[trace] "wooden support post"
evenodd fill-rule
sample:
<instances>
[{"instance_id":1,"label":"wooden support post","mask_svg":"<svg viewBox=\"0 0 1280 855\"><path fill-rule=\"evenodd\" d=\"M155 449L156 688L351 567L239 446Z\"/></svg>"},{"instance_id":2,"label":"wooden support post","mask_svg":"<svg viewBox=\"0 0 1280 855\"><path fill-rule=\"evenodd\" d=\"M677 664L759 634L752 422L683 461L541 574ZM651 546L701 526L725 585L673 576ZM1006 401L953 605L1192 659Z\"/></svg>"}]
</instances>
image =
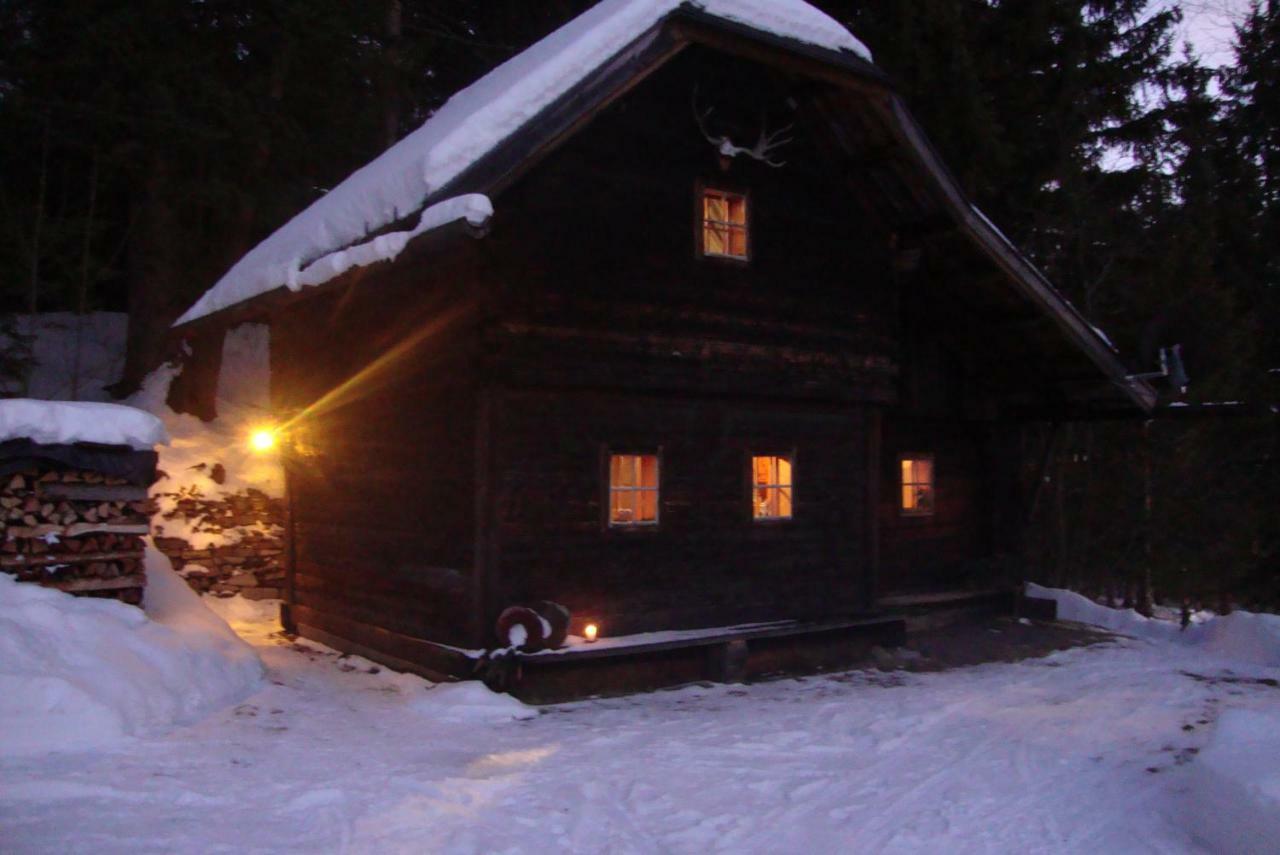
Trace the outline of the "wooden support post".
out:
<instances>
[{"instance_id":1,"label":"wooden support post","mask_svg":"<svg viewBox=\"0 0 1280 855\"><path fill-rule=\"evenodd\" d=\"M474 541L473 550L471 622L471 644L485 647L492 631L491 620L497 613L498 604L490 602L497 583L496 573L497 551L495 508L495 469L493 463L493 424L498 406L498 392L486 384L478 393L475 423Z\"/></svg>"},{"instance_id":2,"label":"wooden support post","mask_svg":"<svg viewBox=\"0 0 1280 855\"><path fill-rule=\"evenodd\" d=\"M883 466L882 455L882 427L883 415L880 408L874 407L868 410L866 427L867 437L866 506L864 513L865 523L866 579L864 608L869 608L875 603L880 591L880 535L879 516L881 471Z\"/></svg>"},{"instance_id":3,"label":"wooden support post","mask_svg":"<svg viewBox=\"0 0 1280 855\"><path fill-rule=\"evenodd\" d=\"M743 682L746 676L748 652L748 642L744 639L734 639L721 644L711 646L708 652L709 676L713 681L729 683Z\"/></svg>"},{"instance_id":4,"label":"wooden support post","mask_svg":"<svg viewBox=\"0 0 1280 855\"><path fill-rule=\"evenodd\" d=\"M1141 445L1144 496L1143 507L1143 560L1134 609L1141 614L1150 618L1153 612L1152 572L1153 552L1153 498L1151 441L1152 419L1143 422Z\"/></svg>"}]
</instances>

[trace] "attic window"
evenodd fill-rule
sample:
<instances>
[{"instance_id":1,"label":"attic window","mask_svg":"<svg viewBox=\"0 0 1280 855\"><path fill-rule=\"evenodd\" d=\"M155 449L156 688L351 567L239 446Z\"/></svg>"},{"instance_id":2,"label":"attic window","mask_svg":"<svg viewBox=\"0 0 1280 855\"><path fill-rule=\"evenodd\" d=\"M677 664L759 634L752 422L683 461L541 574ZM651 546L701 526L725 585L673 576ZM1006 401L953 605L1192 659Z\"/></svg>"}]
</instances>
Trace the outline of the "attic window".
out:
<instances>
[{"instance_id":1,"label":"attic window","mask_svg":"<svg viewBox=\"0 0 1280 855\"><path fill-rule=\"evenodd\" d=\"M792 518L792 461L790 457L780 456L752 456L752 482L753 518L757 520L788 519Z\"/></svg>"},{"instance_id":2,"label":"attic window","mask_svg":"<svg viewBox=\"0 0 1280 855\"><path fill-rule=\"evenodd\" d=\"M659 493L659 457L655 454L615 454L610 456L609 469L609 525L618 527L656 525L658 521Z\"/></svg>"},{"instance_id":3,"label":"attic window","mask_svg":"<svg viewBox=\"0 0 1280 855\"><path fill-rule=\"evenodd\" d=\"M901 481L901 499L900 510L903 515L920 516L932 515L934 511L934 460L932 455L922 454L913 454L900 457Z\"/></svg>"},{"instance_id":4,"label":"attic window","mask_svg":"<svg viewBox=\"0 0 1280 855\"><path fill-rule=\"evenodd\" d=\"M709 188L701 190L701 217L702 255L747 260L748 251L747 196Z\"/></svg>"}]
</instances>

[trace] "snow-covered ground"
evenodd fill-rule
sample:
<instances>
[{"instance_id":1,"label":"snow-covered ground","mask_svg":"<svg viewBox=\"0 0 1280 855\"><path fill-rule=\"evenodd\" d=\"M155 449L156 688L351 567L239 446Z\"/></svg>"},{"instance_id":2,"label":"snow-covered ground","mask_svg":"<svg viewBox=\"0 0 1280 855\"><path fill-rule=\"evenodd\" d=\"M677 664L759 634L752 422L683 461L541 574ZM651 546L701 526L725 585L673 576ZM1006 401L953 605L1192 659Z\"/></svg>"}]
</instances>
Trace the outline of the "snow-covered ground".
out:
<instances>
[{"instance_id":1,"label":"snow-covered ground","mask_svg":"<svg viewBox=\"0 0 1280 855\"><path fill-rule=\"evenodd\" d=\"M1280 737L1280 670L1168 640L1127 639L1014 664L995 664L928 675L860 671L751 685L698 687L532 710L473 684L439 687L274 635L261 606L231 602L218 605L238 631L257 645L269 676L257 694L196 724L158 735L132 737L104 751L0 758L0 838L6 851L113 852L936 852L1274 852Z\"/></svg>"}]
</instances>

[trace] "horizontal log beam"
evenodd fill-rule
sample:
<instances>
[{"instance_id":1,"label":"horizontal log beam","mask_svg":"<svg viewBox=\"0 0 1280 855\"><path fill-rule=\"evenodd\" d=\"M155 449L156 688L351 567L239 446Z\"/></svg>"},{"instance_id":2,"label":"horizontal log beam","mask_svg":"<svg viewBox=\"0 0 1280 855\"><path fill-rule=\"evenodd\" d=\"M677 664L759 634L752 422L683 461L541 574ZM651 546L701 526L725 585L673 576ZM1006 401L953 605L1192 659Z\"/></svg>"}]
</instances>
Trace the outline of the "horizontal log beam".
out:
<instances>
[{"instance_id":1,"label":"horizontal log beam","mask_svg":"<svg viewBox=\"0 0 1280 855\"><path fill-rule=\"evenodd\" d=\"M141 588L145 587L145 574L135 574L111 579L80 579L61 582L42 583L42 587L51 587L67 592L79 592Z\"/></svg>"},{"instance_id":2,"label":"horizontal log beam","mask_svg":"<svg viewBox=\"0 0 1280 855\"><path fill-rule=\"evenodd\" d=\"M143 486L45 482L36 484L37 494L44 497L59 499L99 501L131 501L146 500L148 496L148 488Z\"/></svg>"},{"instance_id":3,"label":"horizontal log beam","mask_svg":"<svg viewBox=\"0 0 1280 855\"><path fill-rule=\"evenodd\" d=\"M52 553L41 555L17 555L0 557L0 567L35 567L60 564L78 564L133 559L141 560L144 556L142 550L88 553Z\"/></svg>"},{"instance_id":4,"label":"horizontal log beam","mask_svg":"<svg viewBox=\"0 0 1280 855\"><path fill-rule=\"evenodd\" d=\"M105 533L135 535L145 535L149 533L149 526L145 524L91 523L85 522L65 526L54 524L42 524L35 526L8 527L7 532L9 538L34 538L45 537L51 534L61 537L74 537L94 533Z\"/></svg>"}]
</instances>

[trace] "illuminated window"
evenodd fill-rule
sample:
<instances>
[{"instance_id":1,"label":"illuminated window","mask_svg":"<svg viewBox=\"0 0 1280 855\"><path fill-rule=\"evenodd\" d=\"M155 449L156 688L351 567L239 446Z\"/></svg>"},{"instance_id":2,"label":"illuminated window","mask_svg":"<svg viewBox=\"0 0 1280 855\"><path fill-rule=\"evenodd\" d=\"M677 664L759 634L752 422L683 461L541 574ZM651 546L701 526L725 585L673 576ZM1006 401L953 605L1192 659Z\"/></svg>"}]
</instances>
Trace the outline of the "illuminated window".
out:
<instances>
[{"instance_id":1,"label":"illuminated window","mask_svg":"<svg viewBox=\"0 0 1280 855\"><path fill-rule=\"evenodd\" d=\"M659 478L659 459L657 455L614 454L610 456L609 479L609 524L613 526L654 525L658 523Z\"/></svg>"},{"instance_id":2,"label":"illuminated window","mask_svg":"<svg viewBox=\"0 0 1280 855\"><path fill-rule=\"evenodd\" d=\"M704 255L741 259L745 260L748 256L747 196L711 189L703 189L702 194L702 251Z\"/></svg>"},{"instance_id":3,"label":"illuminated window","mask_svg":"<svg viewBox=\"0 0 1280 855\"><path fill-rule=\"evenodd\" d=\"M931 515L934 511L934 461L932 455L911 455L902 457L900 461L901 475L901 512L905 515Z\"/></svg>"},{"instance_id":4,"label":"illuminated window","mask_svg":"<svg viewBox=\"0 0 1280 855\"><path fill-rule=\"evenodd\" d=\"M776 456L753 456L752 461L752 479L753 517L758 520L777 519L787 519L792 517L792 462L788 457Z\"/></svg>"}]
</instances>

